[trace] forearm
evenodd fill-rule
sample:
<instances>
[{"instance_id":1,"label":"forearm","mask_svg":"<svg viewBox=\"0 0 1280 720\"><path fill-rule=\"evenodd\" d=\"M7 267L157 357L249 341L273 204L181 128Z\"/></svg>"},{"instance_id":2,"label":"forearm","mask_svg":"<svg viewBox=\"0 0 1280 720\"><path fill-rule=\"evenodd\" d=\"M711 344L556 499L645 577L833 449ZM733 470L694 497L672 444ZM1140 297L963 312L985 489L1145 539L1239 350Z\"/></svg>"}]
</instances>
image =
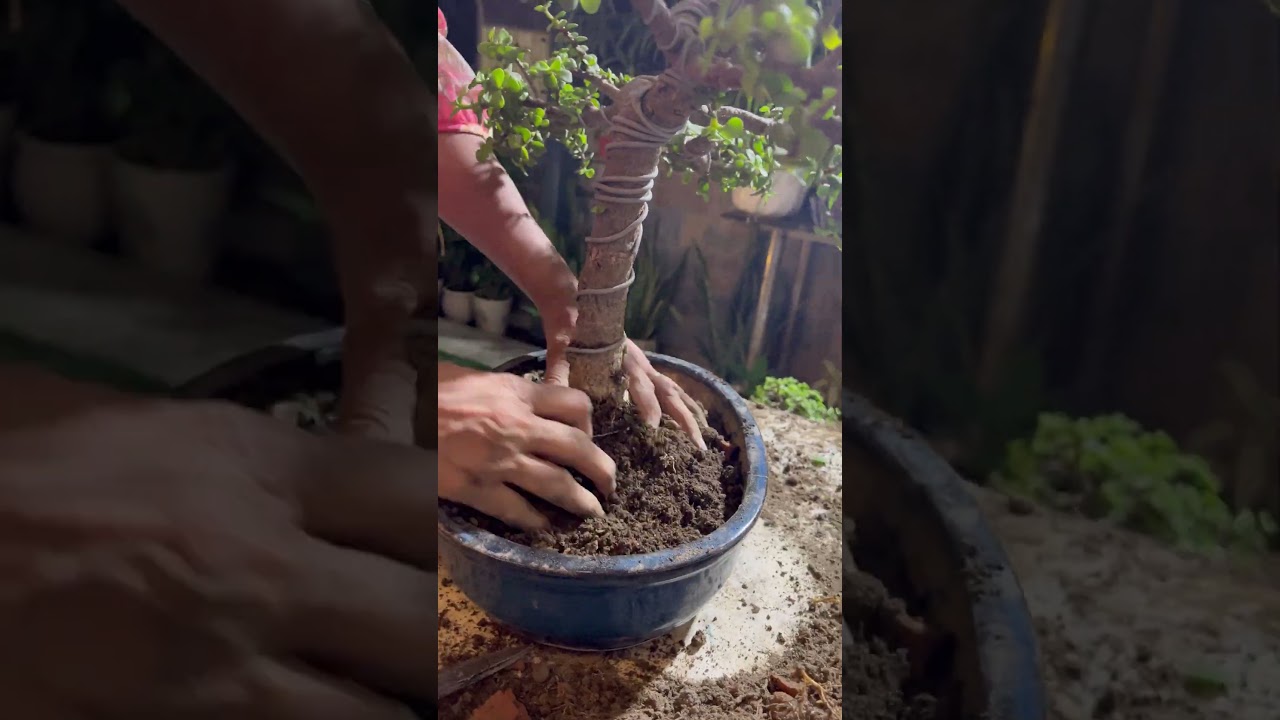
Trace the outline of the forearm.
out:
<instances>
[{"instance_id":1,"label":"forearm","mask_svg":"<svg viewBox=\"0 0 1280 720\"><path fill-rule=\"evenodd\" d=\"M320 191L336 186L351 188L361 179L394 174L416 186L434 150L426 144L435 120L429 90L408 61L399 45L363 0L120 0L121 4L203 76Z\"/></svg>"},{"instance_id":2,"label":"forearm","mask_svg":"<svg viewBox=\"0 0 1280 720\"><path fill-rule=\"evenodd\" d=\"M562 295L565 283L572 283L572 276L562 258L533 217L513 182L496 160L477 162L476 153L482 142L481 138L467 133L441 134L439 139L440 217L488 257L537 304L543 300L552 300Z\"/></svg>"},{"instance_id":3,"label":"forearm","mask_svg":"<svg viewBox=\"0 0 1280 720\"><path fill-rule=\"evenodd\" d=\"M365 244L384 246L381 256L435 258L431 247L435 217L435 110L430 88L414 69L398 44L364 0L120 0L121 4L204 77L295 167L319 202L335 233L339 266L350 303L353 283L369 284L371 254ZM414 273L428 273L431 268L413 268Z\"/></svg>"}]
</instances>

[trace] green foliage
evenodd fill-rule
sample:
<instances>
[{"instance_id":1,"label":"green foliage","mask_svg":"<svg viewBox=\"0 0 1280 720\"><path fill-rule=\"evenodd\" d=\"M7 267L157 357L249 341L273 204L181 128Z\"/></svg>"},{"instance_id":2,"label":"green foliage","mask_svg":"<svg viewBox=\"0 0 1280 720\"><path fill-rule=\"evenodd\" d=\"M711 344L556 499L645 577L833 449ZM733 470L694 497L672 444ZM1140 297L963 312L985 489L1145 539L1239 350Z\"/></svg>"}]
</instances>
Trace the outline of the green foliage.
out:
<instances>
[{"instance_id":1,"label":"green foliage","mask_svg":"<svg viewBox=\"0 0 1280 720\"><path fill-rule=\"evenodd\" d=\"M789 412L814 421L837 421L841 418L839 409L829 406L819 392L805 383L790 377L769 377L751 394L751 399L762 404Z\"/></svg>"},{"instance_id":2,"label":"green foliage","mask_svg":"<svg viewBox=\"0 0 1280 720\"><path fill-rule=\"evenodd\" d=\"M670 303L683 277L689 255L687 251L673 270L664 274L659 265L655 245L652 241L642 243L635 265L636 280L629 291L624 326L627 336L635 340L646 340L654 338L659 328L670 318L680 321L680 314Z\"/></svg>"},{"instance_id":3,"label":"green foliage","mask_svg":"<svg viewBox=\"0 0 1280 720\"><path fill-rule=\"evenodd\" d=\"M478 298L490 300L505 300L513 297L515 287L511 280L490 260L484 258L475 269L475 293Z\"/></svg>"},{"instance_id":4,"label":"green foliage","mask_svg":"<svg viewBox=\"0 0 1280 720\"><path fill-rule=\"evenodd\" d=\"M1174 441L1164 432L1146 432L1134 421L1121 415L1073 419L1060 414L1042 414L1033 437L1014 441L1008 447L1004 466L992 478L993 486L1064 511L1080 512L1091 518L1104 519L1186 549L1205 550L1224 546L1249 551L1263 551L1276 536L1276 523L1266 512L1232 512L1221 496L1221 486L1204 458L1180 452Z\"/></svg>"},{"instance_id":5,"label":"green foliage","mask_svg":"<svg viewBox=\"0 0 1280 720\"><path fill-rule=\"evenodd\" d=\"M579 23L579 33L587 37L586 44L590 53L596 55L599 65L626 76L660 73L665 67L665 60L651 33L638 14L633 11L629 0L603 0L597 13L575 12L569 15L572 22Z\"/></svg>"},{"instance_id":6,"label":"green foliage","mask_svg":"<svg viewBox=\"0 0 1280 720\"><path fill-rule=\"evenodd\" d=\"M465 292L474 291L476 287L476 270L479 263L478 253L470 245L447 226L443 226L444 252L440 265L440 271L446 289Z\"/></svg>"},{"instance_id":7,"label":"green foliage","mask_svg":"<svg viewBox=\"0 0 1280 720\"><path fill-rule=\"evenodd\" d=\"M705 194L713 184L725 190L745 186L767 192L774 172L781 166L777 158L781 149L816 187L819 197L832 208L840 193L842 170L841 151L814 125L817 120L830 120L839 113L837 88L826 88L815 98L793 83L787 71L806 67L817 54L839 47L839 32L833 27L824 27L819 13L802 0L760 0L729 13L729 3L723 3L718 17L704 19L700 34L704 62L727 61L743 69L743 92L708 92L694 103L707 108L712 119L704 126L690 124L675 140L660 162L667 173L678 173ZM602 110L602 82L621 87L633 79L602 65L570 15L543 4L535 8L546 16L554 45L549 59L532 61L528 51L515 45L509 32L494 28L478 48L496 67L478 73L472 85L478 97L457 99L456 108L483 111L492 136L478 152L478 159L507 155L522 171L534 167L552 141L564 145L580 161L579 174L592 178L595 146L588 137L588 115ZM776 121L765 134L748 133L741 118L716 119L716 112L737 96L739 108ZM692 137L706 138L710 146L710 162L678 151ZM598 3L581 3L582 12L597 12ZM575 10L579 2L560 3Z\"/></svg>"}]
</instances>

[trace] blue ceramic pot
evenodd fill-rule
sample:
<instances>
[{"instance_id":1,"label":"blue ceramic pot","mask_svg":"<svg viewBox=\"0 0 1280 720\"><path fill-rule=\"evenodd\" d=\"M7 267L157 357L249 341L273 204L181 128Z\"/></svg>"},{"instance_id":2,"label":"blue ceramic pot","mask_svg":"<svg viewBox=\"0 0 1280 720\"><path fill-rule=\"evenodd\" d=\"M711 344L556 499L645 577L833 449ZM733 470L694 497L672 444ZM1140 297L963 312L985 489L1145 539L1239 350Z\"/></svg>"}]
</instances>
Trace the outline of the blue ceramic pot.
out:
<instances>
[{"instance_id":1,"label":"blue ceramic pot","mask_svg":"<svg viewBox=\"0 0 1280 720\"><path fill-rule=\"evenodd\" d=\"M758 518L766 495L767 461L762 438L745 402L731 387L700 367L664 355L649 354L653 367L674 379L705 408L738 451L737 458L745 485L741 506L725 525L697 542L657 553L611 557L578 557L516 544L441 512L438 526L440 556L459 589L489 615L539 642L572 649L607 650L628 647L662 635L689 621L726 583L732 572L740 544ZM540 352L508 363L499 370L520 374L542 369L544 354Z\"/></svg>"}]
</instances>

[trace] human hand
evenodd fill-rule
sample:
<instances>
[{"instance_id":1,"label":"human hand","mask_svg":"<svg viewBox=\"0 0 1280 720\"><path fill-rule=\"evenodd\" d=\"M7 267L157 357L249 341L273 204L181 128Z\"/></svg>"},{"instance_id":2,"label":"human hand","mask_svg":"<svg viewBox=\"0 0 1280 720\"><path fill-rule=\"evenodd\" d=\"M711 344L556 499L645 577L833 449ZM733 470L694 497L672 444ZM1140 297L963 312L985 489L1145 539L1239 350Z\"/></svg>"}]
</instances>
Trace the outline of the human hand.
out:
<instances>
[{"instance_id":1,"label":"human hand","mask_svg":"<svg viewBox=\"0 0 1280 720\"><path fill-rule=\"evenodd\" d=\"M545 383L536 383L514 375L473 371L441 363L438 392L439 497L469 506L515 527L537 530L546 526L547 520L510 486L518 487L578 515L604 517L600 501L572 477L565 468L572 468L590 480L605 498L615 491L616 467L613 461L593 443L590 400L580 391Z\"/></svg>"},{"instance_id":2,"label":"human hand","mask_svg":"<svg viewBox=\"0 0 1280 720\"><path fill-rule=\"evenodd\" d=\"M654 368L641 349L629 339L625 342L623 369L628 381L628 394L644 421L654 427L658 425L664 412L673 419L680 428L685 431L700 449L707 450L701 429L707 425L707 420L703 409L679 384Z\"/></svg>"},{"instance_id":3,"label":"human hand","mask_svg":"<svg viewBox=\"0 0 1280 720\"><path fill-rule=\"evenodd\" d=\"M225 404L130 400L102 396L65 413L0 428L0 634L0 704L6 716L43 720L85 716L150 720L188 720L229 717L251 720L411 720L414 716L391 695L434 701L436 553L431 521L436 511L434 454L408 447L339 437L314 437L263 415Z\"/></svg>"}]
</instances>

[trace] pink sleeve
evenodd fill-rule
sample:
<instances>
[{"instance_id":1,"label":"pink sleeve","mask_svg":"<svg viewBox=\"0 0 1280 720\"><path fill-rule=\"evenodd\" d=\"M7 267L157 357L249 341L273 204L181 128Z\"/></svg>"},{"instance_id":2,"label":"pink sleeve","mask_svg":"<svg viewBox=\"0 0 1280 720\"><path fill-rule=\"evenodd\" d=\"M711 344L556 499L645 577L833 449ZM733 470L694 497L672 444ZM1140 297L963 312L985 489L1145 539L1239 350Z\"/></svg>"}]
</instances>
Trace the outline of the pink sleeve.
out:
<instances>
[{"instance_id":1,"label":"pink sleeve","mask_svg":"<svg viewBox=\"0 0 1280 720\"><path fill-rule=\"evenodd\" d=\"M474 73L459 53L446 38L447 26L443 13L438 8L438 113L439 133L472 133L487 138L491 134L483 125L477 113L467 110L455 112L454 101L465 94L473 100L478 94L478 88L467 89L474 78Z\"/></svg>"}]
</instances>

